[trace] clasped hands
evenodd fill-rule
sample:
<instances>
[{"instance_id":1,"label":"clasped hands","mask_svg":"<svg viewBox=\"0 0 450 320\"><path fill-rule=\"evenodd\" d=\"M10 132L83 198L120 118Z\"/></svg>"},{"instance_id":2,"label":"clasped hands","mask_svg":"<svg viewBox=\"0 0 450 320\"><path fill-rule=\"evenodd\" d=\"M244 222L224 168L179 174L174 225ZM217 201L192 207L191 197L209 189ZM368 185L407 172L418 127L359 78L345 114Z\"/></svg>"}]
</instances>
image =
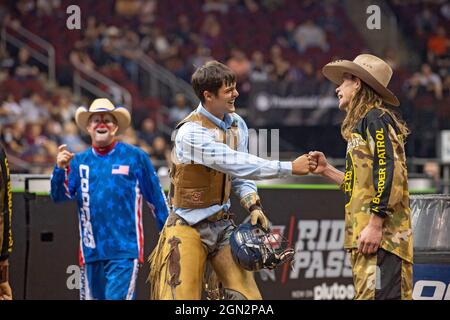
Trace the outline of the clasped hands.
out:
<instances>
[{"instance_id":1,"label":"clasped hands","mask_svg":"<svg viewBox=\"0 0 450 320\"><path fill-rule=\"evenodd\" d=\"M322 152L312 151L307 154L305 154L299 157L292 162L292 173L295 175L305 175L310 172L316 174L320 174L326 169L327 163L325 156Z\"/></svg>"}]
</instances>

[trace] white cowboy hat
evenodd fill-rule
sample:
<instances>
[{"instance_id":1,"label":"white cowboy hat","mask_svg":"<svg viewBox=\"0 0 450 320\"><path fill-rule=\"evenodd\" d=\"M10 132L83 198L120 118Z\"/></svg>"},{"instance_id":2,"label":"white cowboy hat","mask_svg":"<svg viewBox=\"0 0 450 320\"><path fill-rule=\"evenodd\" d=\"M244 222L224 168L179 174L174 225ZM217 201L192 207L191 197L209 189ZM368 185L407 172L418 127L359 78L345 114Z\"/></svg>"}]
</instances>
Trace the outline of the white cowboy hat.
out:
<instances>
[{"instance_id":1,"label":"white cowboy hat","mask_svg":"<svg viewBox=\"0 0 450 320\"><path fill-rule=\"evenodd\" d=\"M104 112L111 113L117 121L118 129L117 134L121 134L129 127L131 120L131 116L128 110L124 107L117 106L119 107L114 106L112 102L105 98L100 98L94 100L91 104L88 110L84 106L77 108L75 116L75 121L79 128L83 131L87 133L87 127L89 118L92 114L96 113L100 113Z\"/></svg>"},{"instance_id":2,"label":"white cowboy hat","mask_svg":"<svg viewBox=\"0 0 450 320\"><path fill-rule=\"evenodd\" d=\"M343 84L343 73L349 73L359 78L381 96L384 101L394 106L399 106L400 104L398 99L387 87L393 73L391 67L383 60L373 55L367 54L360 54L353 61L343 60L337 60L329 63L323 67L322 72L326 78L338 85Z\"/></svg>"}]
</instances>

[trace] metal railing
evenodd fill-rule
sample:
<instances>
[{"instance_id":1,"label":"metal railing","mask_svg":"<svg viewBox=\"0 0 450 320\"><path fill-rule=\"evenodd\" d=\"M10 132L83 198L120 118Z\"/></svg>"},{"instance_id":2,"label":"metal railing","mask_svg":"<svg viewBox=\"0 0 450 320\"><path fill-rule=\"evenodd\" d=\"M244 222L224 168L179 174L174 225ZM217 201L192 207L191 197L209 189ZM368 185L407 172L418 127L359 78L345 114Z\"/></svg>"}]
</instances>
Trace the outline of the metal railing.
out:
<instances>
[{"instance_id":1,"label":"metal railing","mask_svg":"<svg viewBox=\"0 0 450 320\"><path fill-rule=\"evenodd\" d=\"M1 36L2 45L5 47L7 42L8 43L20 49L22 47L26 47L32 57L42 64L47 67L48 73L48 78L51 83L55 83L56 76L55 63L55 51L54 47L50 43L36 35L19 25L13 27L4 25L2 29ZM25 42L9 32L8 29L12 29L19 35L28 40L45 51L47 55L44 54L26 44Z\"/></svg>"},{"instance_id":2,"label":"metal railing","mask_svg":"<svg viewBox=\"0 0 450 320\"><path fill-rule=\"evenodd\" d=\"M171 94L182 93L185 95L187 101L192 105L196 105L199 101L192 89L190 85L181 79L178 78L172 73L163 67L157 64L153 61L146 55L142 55L137 61L142 70L146 72L150 79L149 91L151 96L158 97L163 97L163 89L170 89Z\"/></svg>"},{"instance_id":3,"label":"metal railing","mask_svg":"<svg viewBox=\"0 0 450 320\"><path fill-rule=\"evenodd\" d=\"M126 108L131 109L133 101L132 102L132 97L129 91L112 80L106 77L97 71L92 69L86 70L82 68L74 66L73 85L74 94L77 99L80 100L82 93L82 89L83 89L98 97L108 97L113 101L123 103ZM97 83L100 83L106 86L109 90L104 90L99 87ZM113 92L115 91L120 93L120 98Z\"/></svg>"},{"instance_id":4,"label":"metal railing","mask_svg":"<svg viewBox=\"0 0 450 320\"><path fill-rule=\"evenodd\" d=\"M192 106L196 106L199 101L192 89L190 85L183 80L178 78L168 70L152 61L148 56L142 55L137 61L141 71L148 77L148 92L150 96L158 98L161 101L168 103L167 97L172 97L178 93L182 93L186 97L186 101ZM166 125L162 118L163 117L168 115L170 109L163 103L159 110L157 122L158 129L166 134L170 135L173 129L170 126Z\"/></svg>"}]
</instances>

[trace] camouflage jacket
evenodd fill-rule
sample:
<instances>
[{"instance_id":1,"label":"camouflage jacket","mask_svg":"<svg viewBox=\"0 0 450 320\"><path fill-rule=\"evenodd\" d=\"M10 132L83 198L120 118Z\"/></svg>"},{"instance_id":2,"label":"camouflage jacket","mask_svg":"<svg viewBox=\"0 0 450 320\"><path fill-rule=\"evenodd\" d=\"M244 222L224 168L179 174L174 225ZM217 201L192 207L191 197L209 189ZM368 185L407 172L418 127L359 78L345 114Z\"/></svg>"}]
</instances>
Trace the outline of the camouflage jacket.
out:
<instances>
[{"instance_id":1,"label":"camouflage jacket","mask_svg":"<svg viewBox=\"0 0 450 320\"><path fill-rule=\"evenodd\" d=\"M406 163L404 147L404 143L401 136L397 134L395 123L389 114L384 114L378 109L371 109L357 125L347 145L345 178L341 188L346 193L345 220L345 235L344 248L357 248L357 241L360 234L369 221L371 214L376 214L384 218L381 246L385 250L393 253L407 261L412 262L413 254L413 248Z\"/></svg>"},{"instance_id":2,"label":"camouflage jacket","mask_svg":"<svg viewBox=\"0 0 450 320\"><path fill-rule=\"evenodd\" d=\"M12 251L13 242L12 237L11 225L12 213L12 192L11 188L9 168L7 158L5 152L0 145L0 261L7 259Z\"/></svg>"}]
</instances>

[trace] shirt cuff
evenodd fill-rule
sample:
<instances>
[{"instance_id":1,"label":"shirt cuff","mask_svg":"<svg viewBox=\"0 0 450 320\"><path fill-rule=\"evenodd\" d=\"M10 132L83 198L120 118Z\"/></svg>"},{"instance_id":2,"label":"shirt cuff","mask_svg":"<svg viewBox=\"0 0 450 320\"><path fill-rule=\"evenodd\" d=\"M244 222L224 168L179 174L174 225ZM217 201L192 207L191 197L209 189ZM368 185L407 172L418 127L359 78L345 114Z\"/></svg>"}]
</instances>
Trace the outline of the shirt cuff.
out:
<instances>
[{"instance_id":1,"label":"shirt cuff","mask_svg":"<svg viewBox=\"0 0 450 320\"><path fill-rule=\"evenodd\" d=\"M56 165L55 165L53 173L56 174L60 174L65 173L66 169L64 168L60 169L62 168L60 168Z\"/></svg>"},{"instance_id":2,"label":"shirt cuff","mask_svg":"<svg viewBox=\"0 0 450 320\"><path fill-rule=\"evenodd\" d=\"M257 193L257 189L255 184L255 189L252 188L248 186L243 186L239 191L239 195L240 199L241 199L247 195L251 193Z\"/></svg>"},{"instance_id":3,"label":"shirt cuff","mask_svg":"<svg viewBox=\"0 0 450 320\"><path fill-rule=\"evenodd\" d=\"M279 172L280 176L291 176L292 174L292 162L288 161L280 161L279 164Z\"/></svg>"},{"instance_id":4,"label":"shirt cuff","mask_svg":"<svg viewBox=\"0 0 450 320\"><path fill-rule=\"evenodd\" d=\"M385 218L388 216L387 213L378 209L371 207L370 209L370 213L375 215L379 216L379 217L384 219Z\"/></svg>"}]
</instances>

